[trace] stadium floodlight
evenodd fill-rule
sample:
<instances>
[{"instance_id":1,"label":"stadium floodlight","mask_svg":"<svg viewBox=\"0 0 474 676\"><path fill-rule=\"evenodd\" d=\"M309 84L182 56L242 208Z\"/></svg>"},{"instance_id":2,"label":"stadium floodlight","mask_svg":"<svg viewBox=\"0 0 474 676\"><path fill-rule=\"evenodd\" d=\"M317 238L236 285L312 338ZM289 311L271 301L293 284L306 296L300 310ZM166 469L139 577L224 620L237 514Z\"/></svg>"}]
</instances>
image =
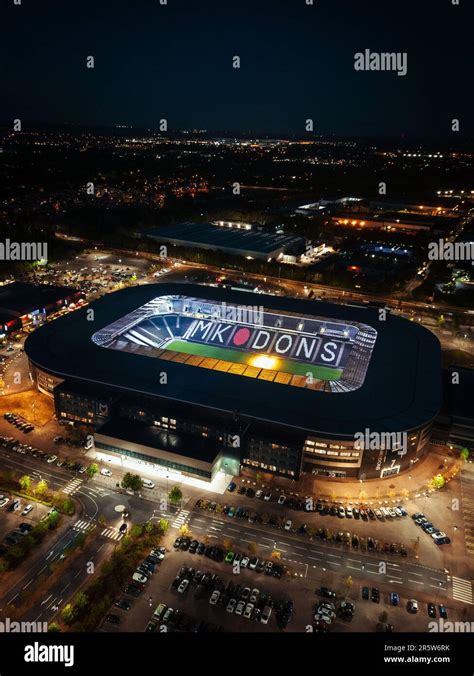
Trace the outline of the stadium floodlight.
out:
<instances>
[{"instance_id":1,"label":"stadium floodlight","mask_svg":"<svg viewBox=\"0 0 474 676\"><path fill-rule=\"evenodd\" d=\"M278 369L279 360L277 358L266 355L259 355L250 360L250 365L260 368L267 369Z\"/></svg>"}]
</instances>

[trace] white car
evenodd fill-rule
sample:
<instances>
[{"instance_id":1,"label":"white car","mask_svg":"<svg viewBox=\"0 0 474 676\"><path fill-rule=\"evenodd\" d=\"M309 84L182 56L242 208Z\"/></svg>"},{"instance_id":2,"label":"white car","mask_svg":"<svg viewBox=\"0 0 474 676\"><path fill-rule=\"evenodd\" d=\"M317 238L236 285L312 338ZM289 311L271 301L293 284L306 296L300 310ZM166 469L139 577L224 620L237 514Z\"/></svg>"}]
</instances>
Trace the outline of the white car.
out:
<instances>
[{"instance_id":1,"label":"white car","mask_svg":"<svg viewBox=\"0 0 474 676\"><path fill-rule=\"evenodd\" d=\"M100 474L103 476L110 477L112 476L112 472L109 469L103 468L100 470Z\"/></svg>"},{"instance_id":2,"label":"white car","mask_svg":"<svg viewBox=\"0 0 474 676\"><path fill-rule=\"evenodd\" d=\"M238 615L242 615L246 605L244 601L240 600L237 604L236 608L235 609L235 614Z\"/></svg>"},{"instance_id":3,"label":"white car","mask_svg":"<svg viewBox=\"0 0 474 676\"><path fill-rule=\"evenodd\" d=\"M0 507L4 507L9 501L9 498L2 496L0 496Z\"/></svg>"},{"instance_id":4,"label":"white car","mask_svg":"<svg viewBox=\"0 0 474 676\"><path fill-rule=\"evenodd\" d=\"M244 556L240 562L240 567L243 568L247 568L247 567L249 564L250 560L248 556Z\"/></svg>"},{"instance_id":5,"label":"white car","mask_svg":"<svg viewBox=\"0 0 474 676\"><path fill-rule=\"evenodd\" d=\"M146 488L150 489L154 489L155 488L155 484L151 480L144 478L142 478L143 486Z\"/></svg>"},{"instance_id":6,"label":"white car","mask_svg":"<svg viewBox=\"0 0 474 676\"><path fill-rule=\"evenodd\" d=\"M209 604L212 605L216 605L218 602L221 595L221 592L218 590L214 590L209 600Z\"/></svg>"},{"instance_id":7,"label":"white car","mask_svg":"<svg viewBox=\"0 0 474 676\"><path fill-rule=\"evenodd\" d=\"M291 520L287 520L284 526L284 530L289 532L292 526L292 522Z\"/></svg>"},{"instance_id":8,"label":"white car","mask_svg":"<svg viewBox=\"0 0 474 676\"><path fill-rule=\"evenodd\" d=\"M145 584L148 580L148 578L144 575L140 573L136 572L135 572L132 577L133 581L137 582L141 584Z\"/></svg>"},{"instance_id":9,"label":"white car","mask_svg":"<svg viewBox=\"0 0 474 676\"><path fill-rule=\"evenodd\" d=\"M268 605L263 609L260 620L262 624L268 624L268 622L270 618L272 613L272 608Z\"/></svg>"},{"instance_id":10,"label":"white car","mask_svg":"<svg viewBox=\"0 0 474 676\"><path fill-rule=\"evenodd\" d=\"M270 500L272 496L271 492L267 491L269 492L265 493L264 498L265 501L270 501Z\"/></svg>"},{"instance_id":11,"label":"white car","mask_svg":"<svg viewBox=\"0 0 474 676\"><path fill-rule=\"evenodd\" d=\"M251 619L253 613L254 607L253 603L247 603L243 615L245 619Z\"/></svg>"},{"instance_id":12,"label":"white car","mask_svg":"<svg viewBox=\"0 0 474 676\"><path fill-rule=\"evenodd\" d=\"M184 579L180 584L177 589L178 593L184 593L188 589L189 583L189 579Z\"/></svg>"},{"instance_id":13,"label":"white car","mask_svg":"<svg viewBox=\"0 0 474 676\"><path fill-rule=\"evenodd\" d=\"M260 489L256 491L255 496L257 498L261 498L263 494L263 491Z\"/></svg>"},{"instance_id":14,"label":"white car","mask_svg":"<svg viewBox=\"0 0 474 676\"><path fill-rule=\"evenodd\" d=\"M346 510L346 517L348 518L352 518L353 516L353 511L352 507L347 507Z\"/></svg>"},{"instance_id":15,"label":"white car","mask_svg":"<svg viewBox=\"0 0 474 676\"><path fill-rule=\"evenodd\" d=\"M325 622L329 625L332 621L328 614L324 614L326 613L317 612L314 616L314 620L317 621L321 620Z\"/></svg>"},{"instance_id":16,"label":"white car","mask_svg":"<svg viewBox=\"0 0 474 676\"><path fill-rule=\"evenodd\" d=\"M53 455L48 458L47 463L50 464L54 462L58 459L58 457L57 455Z\"/></svg>"},{"instance_id":17,"label":"white car","mask_svg":"<svg viewBox=\"0 0 474 676\"><path fill-rule=\"evenodd\" d=\"M20 515L25 516L31 512L34 506L31 504L27 504Z\"/></svg>"},{"instance_id":18,"label":"white car","mask_svg":"<svg viewBox=\"0 0 474 676\"><path fill-rule=\"evenodd\" d=\"M254 604L257 602L260 595L260 591L258 588L254 588L251 593L250 600L250 602Z\"/></svg>"},{"instance_id":19,"label":"white car","mask_svg":"<svg viewBox=\"0 0 474 676\"><path fill-rule=\"evenodd\" d=\"M283 505L286 501L286 496L284 495L280 495L278 499L278 503L279 505Z\"/></svg>"}]
</instances>

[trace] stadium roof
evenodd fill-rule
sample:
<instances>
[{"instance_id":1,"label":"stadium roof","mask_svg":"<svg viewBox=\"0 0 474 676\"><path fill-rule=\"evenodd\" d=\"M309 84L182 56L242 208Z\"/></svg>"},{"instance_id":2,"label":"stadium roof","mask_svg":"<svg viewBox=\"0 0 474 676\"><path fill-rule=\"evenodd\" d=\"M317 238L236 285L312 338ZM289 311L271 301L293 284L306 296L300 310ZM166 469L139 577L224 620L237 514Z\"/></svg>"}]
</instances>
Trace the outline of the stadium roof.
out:
<instances>
[{"instance_id":1,"label":"stadium roof","mask_svg":"<svg viewBox=\"0 0 474 676\"><path fill-rule=\"evenodd\" d=\"M388 314L385 321L379 321L378 308L344 305L252 294L205 286L163 283L137 286L106 295L88 307L67 315L35 331L26 341L25 350L34 364L60 377L86 381L135 393L157 396L306 430L326 436L349 437L368 428L372 431L406 431L425 424L437 415L441 401L441 353L438 339L430 332L416 323ZM155 298L174 294L248 306L252 304L305 316L312 315L337 320L358 322L374 327L378 334L363 386L351 392L332 393L295 387L265 380L241 377L225 372L197 368L185 364L102 347L92 342L92 334ZM160 372L167 373L167 384L160 384ZM94 309L94 321L88 321L90 309Z\"/></svg>"},{"instance_id":2,"label":"stadium roof","mask_svg":"<svg viewBox=\"0 0 474 676\"><path fill-rule=\"evenodd\" d=\"M253 255L257 257L270 257L295 244L304 244L304 239L294 235L287 235L261 230L247 230L214 225L210 223L183 223L147 230L146 235L159 241L165 241L178 245L220 250L245 255Z\"/></svg>"}]
</instances>

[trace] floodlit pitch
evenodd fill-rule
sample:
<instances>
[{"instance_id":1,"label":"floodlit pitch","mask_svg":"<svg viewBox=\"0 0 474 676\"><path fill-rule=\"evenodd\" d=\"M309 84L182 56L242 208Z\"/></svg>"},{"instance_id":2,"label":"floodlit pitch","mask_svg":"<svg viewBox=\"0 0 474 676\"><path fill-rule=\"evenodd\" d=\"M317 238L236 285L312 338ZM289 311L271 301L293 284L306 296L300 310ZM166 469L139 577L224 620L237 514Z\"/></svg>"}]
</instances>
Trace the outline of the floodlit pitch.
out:
<instances>
[{"instance_id":1,"label":"floodlit pitch","mask_svg":"<svg viewBox=\"0 0 474 676\"><path fill-rule=\"evenodd\" d=\"M226 372L237 375L274 381L301 387L338 392L354 390L363 384L377 335L375 329L364 324L311 316L299 316L291 313L271 311L261 307L225 305L204 299L179 295L157 297L94 334L91 340L104 347Z\"/></svg>"}]
</instances>

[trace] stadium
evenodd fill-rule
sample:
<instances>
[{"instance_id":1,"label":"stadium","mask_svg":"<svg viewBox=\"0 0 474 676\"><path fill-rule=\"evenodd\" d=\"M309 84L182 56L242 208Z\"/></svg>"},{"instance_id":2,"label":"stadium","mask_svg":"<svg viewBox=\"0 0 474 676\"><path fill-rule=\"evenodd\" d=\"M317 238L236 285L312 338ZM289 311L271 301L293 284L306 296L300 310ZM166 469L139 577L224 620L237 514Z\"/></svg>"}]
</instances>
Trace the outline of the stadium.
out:
<instances>
[{"instance_id":1,"label":"stadium","mask_svg":"<svg viewBox=\"0 0 474 676\"><path fill-rule=\"evenodd\" d=\"M213 481L219 476L238 475L244 466L296 479L303 473L329 477L385 478L409 468L422 458L428 447L431 423L439 411L441 399L441 358L439 342L433 334L415 323L365 305L342 305L246 293L213 287L166 283L132 287L109 295L36 331L25 343L31 375L39 390L54 398L57 418L94 429L95 451L104 460L146 465L152 470ZM357 437L368 432L385 438L393 434L403 441L396 446L356 443Z\"/></svg>"}]
</instances>

